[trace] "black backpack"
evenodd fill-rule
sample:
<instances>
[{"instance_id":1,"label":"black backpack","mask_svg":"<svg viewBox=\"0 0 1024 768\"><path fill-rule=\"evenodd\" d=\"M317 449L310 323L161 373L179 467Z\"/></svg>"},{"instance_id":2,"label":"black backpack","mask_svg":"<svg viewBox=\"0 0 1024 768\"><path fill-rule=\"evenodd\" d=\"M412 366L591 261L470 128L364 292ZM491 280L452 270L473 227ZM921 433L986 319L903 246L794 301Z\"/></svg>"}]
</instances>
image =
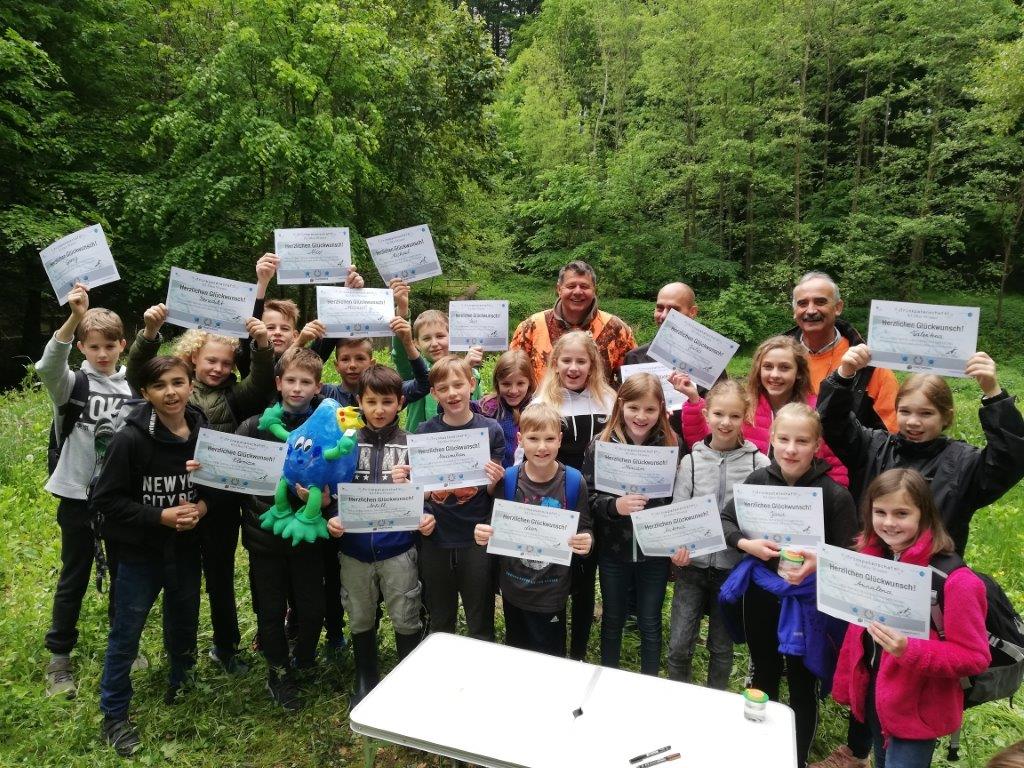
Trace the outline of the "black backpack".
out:
<instances>
[{"instance_id":1,"label":"black backpack","mask_svg":"<svg viewBox=\"0 0 1024 768\"><path fill-rule=\"evenodd\" d=\"M986 627L992 659L989 668L977 675L963 678L960 683L964 689L964 708L969 708L986 702L1012 698L1024 679L1024 623L1003 589L991 576L974 571L985 585L987 600ZM945 581L951 572L966 565L958 554L938 554L930 562L932 570L932 622L940 638L945 639L943 614Z\"/></svg>"},{"instance_id":2,"label":"black backpack","mask_svg":"<svg viewBox=\"0 0 1024 768\"><path fill-rule=\"evenodd\" d=\"M89 395L89 382L87 373L80 368L74 371L74 382L68 400L57 408L57 413L51 424L49 435L47 458L48 462L48 472L51 476L55 470L63 448L68 438L86 407Z\"/></svg>"}]
</instances>

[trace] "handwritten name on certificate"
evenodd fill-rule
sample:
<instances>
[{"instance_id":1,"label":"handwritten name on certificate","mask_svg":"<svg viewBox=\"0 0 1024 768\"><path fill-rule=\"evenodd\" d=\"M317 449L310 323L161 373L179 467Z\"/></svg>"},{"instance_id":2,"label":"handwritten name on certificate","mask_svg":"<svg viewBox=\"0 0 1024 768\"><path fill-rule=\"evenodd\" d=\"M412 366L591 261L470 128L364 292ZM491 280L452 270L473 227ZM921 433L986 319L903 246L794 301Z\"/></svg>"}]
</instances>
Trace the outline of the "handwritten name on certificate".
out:
<instances>
[{"instance_id":1,"label":"handwritten name on certificate","mask_svg":"<svg viewBox=\"0 0 1024 768\"><path fill-rule=\"evenodd\" d=\"M710 390L738 348L738 344L673 309L660 327L648 350L648 355L662 364L689 375L694 382Z\"/></svg>"},{"instance_id":2,"label":"handwritten name on certificate","mask_svg":"<svg viewBox=\"0 0 1024 768\"><path fill-rule=\"evenodd\" d=\"M822 612L840 619L866 626L875 620L900 631L909 637L928 639L931 607L931 571L929 567L894 561L823 544L818 553L817 582L817 608Z\"/></svg>"},{"instance_id":3,"label":"handwritten name on certificate","mask_svg":"<svg viewBox=\"0 0 1024 768\"><path fill-rule=\"evenodd\" d=\"M668 381L668 377L674 370L660 362L625 365L620 366L622 382L634 375L641 373L649 373L655 376L660 380L667 407L671 411L677 411L681 410L686 400L685 396L674 388Z\"/></svg>"},{"instance_id":4,"label":"handwritten name on certificate","mask_svg":"<svg viewBox=\"0 0 1024 768\"><path fill-rule=\"evenodd\" d=\"M60 305L67 303L67 295L79 281L89 289L119 280L119 275L101 225L96 224L82 229L54 242L39 252L43 265Z\"/></svg>"},{"instance_id":5,"label":"handwritten name on certificate","mask_svg":"<svg viewBox=\"0 0 1024 768\"><path fill-rule=\"evenodd\" d=\"M504 555L542 562L569 566L572 554L568 539L577 533L579 513L575 510L530 505L498 499L494 499L491 524L494 530L486 551L491 554Z\"/></svg>"},{"instance_id":6,"label":"handwritten name on certificate","mask_svg":"<svg viewBox=\"0 0 1024 768\"><path fill-rule=\"evenodd\" d=\"M595 443L595 490L620 496L628 494L641 494L650 498L664 498L672 495L678 463L678 447L643 446L615 443L600 440Z\"/></svg>"},{"instance_id":7,"label":"handwritten name on certificate","mask_svg":"<svg viewBox=\"0 0 1024 768\"><path fill-rule=\"evenodd\" d=\"M680 502L641 510L630 515L636 540L644 555L649 557L670 556L681 549L687 549L692 557L710 554L727 549L715 495L704 495Z\"/></svg>"},{"instance_id":8,"label":"handwritten name on certificate","mask_svg":"<svg viewBox=\"0 0 1024 768\"><path fill-rule=\"evenodd\" d=\"M390 289L362 288L358 289L330 286L317 286L317 317L325 326L328 337L360 338L365 337L391 337L390 321L395 317L393 294Z\"/></svg>"},{"instance_id":9,"label":"handwritten name on certificate","mask_svg":"<svg viewBox=\"0 0 1024 768\"><path fill-rule=\"evenodd\" d=\"M976 352L980 312L980 308L872 300L871 305L868 336L872 364L880 367L906 371L929 372L952 377L964 377L968 360Z\"/></svg>"},{"instance_id":10,"label":"handwritten name on certificate","mask_svg":"<svg viewBox=\"0 0 1024 768\"><path fill-rule=\"evenodd\" d=\"M254 314L256 285L172 267L166 301L168 322L187 328L198 328L224 335L242 338L248 337L245 322Z\"/></svg>"},{"instance_id":11,"label":"handwritten name on certificate","mask_svg":"<svg viewBox=\"0 0 1024 768\"><path fill-rule=\"evenodd\" d=\"M751 539L767 539L782 545L795 545L818 547L824 540L824 518L822 489L816 488L736 484L733 490L738 523L745 536Z\"/></svg>"},{"instance_id":12,"label":"handwritten name on certificate","mask_svg":"<svg viewBox=\"0 0 1024 768\"><path fill-rule=\"evenodd\" d=\"M407 483L396 484L340 483L338 487L338 517L342 523L346 533L363 533L413 531L417 530L423 513L424 489L422 485Z\"/></svg>"},{"instance_id":13,"label":"handwritten name on certificate","mask_svg":"<svg viewBox=\"0 0 1024 768\"><path fill-rule=\"evenodd\" d=\"M318 227L314 228L274 229L275 251L281 261L276 275L278 284L344 283L348 272L348 268L352 263L348 228L338 227Z\"/></svg>"},{"instance_id":14,"label":"handwritten name on certificate","mask_svg":"<svg viewBox=\"0 0 1024 768\"><path fill-rule=\"evenodd\" d=\"M369 238L366 241L372 258L384 282L389 283L393 278L398 277L409 283L440 275L442 272L429 228L424 224Z\"/></svg>"},{"instance_id":15,"label":"handwritten name on certificate","mask_svg":"<svg viewBox=\"0 0 1024 768\"><path fill-rule=\"evenodd\" d=\"M488 429L470 429L410 435L407 439L411 470L411 481L422 485L425 491L454 488L487 485L489 481L484 468L490 458Z\"/></svg>"},{"instance_id":16,"label":"handwritten name on certificate","mask_svg":"<svg viewBox=\"0 0 1024 768\"><path fill-rule=\"evenodd\" d=\"M232 491L272 497L281 476L287 452L287 444L268 441L218 431L201 427L195 449L194 458L201 463L202 468L192 473L192 481L197 484Z\"/></svg>"},{"instance_id":17,"label":"handwritten name on certificate","mask_svg":"<svg viewBox=\"0 0 1024 768\"><path fill-rule=\"evenodd\" d=\"M473 346L480 346L486 351L504 351L508 349L508 302L503 300L487 301L450 301L449 306L449 351L466 351Z\"/></svg>"}]
</instances>

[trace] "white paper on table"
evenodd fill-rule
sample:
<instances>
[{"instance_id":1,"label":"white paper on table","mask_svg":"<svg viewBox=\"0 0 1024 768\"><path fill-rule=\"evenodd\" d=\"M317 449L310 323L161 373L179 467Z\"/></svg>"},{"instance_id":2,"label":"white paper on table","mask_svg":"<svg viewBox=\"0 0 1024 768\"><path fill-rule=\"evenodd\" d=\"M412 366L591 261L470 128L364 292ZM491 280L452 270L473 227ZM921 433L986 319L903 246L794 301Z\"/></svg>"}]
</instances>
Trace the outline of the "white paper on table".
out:
<instances>
[{"instance_id":1,"label":"white paper on table","mask_svg":"<svg viewBox=\"0 0 1024 768\"><path fill-rule=\"evenodd\" d=\"M372 258L384 282L389 283L393 278L398 277L409 283L440 275L442 272L429 228L426 224L412 227L381 235L367 238L366 242Z\"/></svg>"},{"instance_id":2,"label":"white paper on table","mask_svg":"<svg viewBox=\"0 0 1024 768\"><path fill-rule=\"evenodd\" d=\"M508 349L508 300L479 300L477 301L450 301L449 306L449 351L466 351L475 346L481 346L485 351L500 352Z\"/></svg>"},{"instance_id":3,"label":"white paper on table","mask_svg":"<svg viewBox=\"0 0 1024 768\"><path fill-rule=\"evenodd\" d=\"M90 289L119 280L119 274L101 225L97 224L82 229L66 236L49 245L40 252L42 263L61 306L67 303L67 295L78 282Z\"/></svg>"},{"instance_id":4,"label":"white paper on table","mask_svg":"<svg viewBox=\"0 0 1024 768\"><path fill-rule=\"evenodd\" d=\"M864 554L829 545L822 545L818 552L817 579L817 608L822 612L840 619L865 626L875 621L898 630L909 637L929 639L931 604L931 567L910 564Z\"/></svg>"},{"instance_id":5,"label":"white paper on table","mask_svg":"<svg viewBox=\"0 0 1024 768\"><path fill-rule=\"evenodd\" d=\"M768 539L784 547L791 545L816 548L824 542L823 492L821 488L738 484L733 487L733 495L738 524L746 537L752 539Z\"/></svg>"},{"instance_id":6,"label":"white paper on table","mask_svg":"<svg viewBox=\"0 0 1024 768\"><path fill-rule=\"evenodd\" d=\"M346 533L363 533L413 531L417 530L424 511L424 486L412 483L339 483L337 488L338 502L338 514Z\"/></svg>"},{"instance_id":7,"label":"white paper on table","mask_svg":"<svg viewBox=\"0 0 1024 768\"><path fill-rule=\"evenodd\" d=\"M350 288L331 286L317 286L317 318L325 326L328 337L362 338L367 337L389 337L393 335L390 324L395 315L393 294L390 289Z\"/></svg>"},{"instance_id":8,"label":"white paper on table","mask_svg":"<svg viewBox=\"0 0 1024 768\"><path fill-rule=\"evenodd\" d=\"M976 352L980 311L979 307L967 307L872 300L867 343L870 348L872 365L901 371L929 372L952 377L966 377L965 371L969 358Z\"/></svg>"},{"instance_id":9,"label":"white paper on table","mask_svg":"<svg viewBox=\"0 0 1024 768\"><path fill-rule=\"evenodd\" d=\"M276 276L278 284L308 284L343 283L348 275L348 268L352 263L348 227L314 227L312 228L274 229L275 252L281 261Z\"/></svg>"},{"instance_id":10,"label":"white paper on table","mask_svg":"<svg viewBox=\"0 0 1024 768\"><path fill-rule=\"evenodd\" d=\"M667 505L643 509L630 515L634 534L643 554L648 557L670 556L680 549L688 549L692 558L710 554L727 549L716 498L710 494Z\"/></svg>"},{"instance_id":11,"label":"white paper on table","mask_svg":"<svg viewBox=\"0 0 1024 768\"><path fill-rule=\"evenodd\" d=\"M620 496L628 494L639 494L652 498L671 498L678 465L678 447L632 445L598 440L595 445L595 490Z\"/></svg>"},{"instance_id":12,"label":"white paper on table","mask_svg":"<svg viewBox=\"0 0 1024 768\"><path fill-rule=\"evenodd\" d=\"M422 485L425 491L485 485L489 483L484 467L491 458L488 429L471 428L433 433L408 435L407 440L411 470L411 481Z\"/></svg>"},{"instance_id":13,"label":"white paper on table","mask_svg":"<svg viewBox=\"0 0 1024 768\"><path fill-rule=\"evenodd\" d=\"M738 349L737 343L713 331L676 310L672 309L660 327L648 350L648 355L664 365L689 375L694 382L708 389L712 387Z\"/></svg>"},{"instance_id":14,"label":"white paper on table","mask_svg":"<svg viewBox=\"0 0 1024 768\"><path fill-rule=\"evenodd\" d=\"M622 365L620 369L622 381L625 382L629 377L641 373L649 373L655 376L660 380L667 408L671 411L680 411L686 401L686 396L676 390L668 380L668 376L672 373L673 369L659 362Z\"/></svg>"},{"instance_id":15,"label":"white paper on table","mask_svg":"<svg viewBox=\"0 0 1024 768\"><path fill-rule=\"evenodd\" d=\"M570 537L576 534L578 528L579 512L574 510L524 504L495 498L491 523L494 530L486 548L488 553L568 566L571 562L572 552L568 542Z\"/></svg>"},{"instance_id":16,"label":"white paper on table","mask_svg":"<svg viewBox=\"0 0 1024 768\"><path fill-rule=\"evenodd\" d=\"M170 276L166 301L167 311L167 322L186 328L198 328L220 334L240 338L247 338L246 321L254 315L256 285L172 267Z\"/></svg>"},{"instance_id":17,"label":"white paper on table","mask_svg":"<svg viewBox=\"0 0 1024 768\"><path fill-rule=\"evenodd\" d=\"M237 492L263 496L273 496L281 476L287 452L287 444L253 438L201 427L193 457L202 464L202 468L192 473L192 481L197 484Z\"/></svg>"}]
</instances>

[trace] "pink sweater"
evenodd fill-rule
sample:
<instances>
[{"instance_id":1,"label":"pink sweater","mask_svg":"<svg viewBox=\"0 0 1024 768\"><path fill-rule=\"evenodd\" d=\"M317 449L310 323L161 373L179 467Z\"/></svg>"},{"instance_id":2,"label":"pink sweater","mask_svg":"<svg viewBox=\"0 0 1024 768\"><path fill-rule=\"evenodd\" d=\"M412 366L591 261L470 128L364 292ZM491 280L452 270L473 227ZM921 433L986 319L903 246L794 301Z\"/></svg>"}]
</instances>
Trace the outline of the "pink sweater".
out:
<instances>
[{"instance_id":1,"label":"pink sweater","mask_svg":"<svg viewBox=\"0 0 1024 768\"><path fill-rule=\"evenodd\" d=\"M967 567L952 571L945 583L944 616L946 639L941 641L933 627L929 640L909 639L906 651L899 659L883 651L876 683L876 713L885 735L906 739L933 739L952 733L961 726L963 711L963 694L960 677L977 674L988 667L990 656L985 620L987 606L985 584ZM837 702L850 706L854 716L861 722L867 722L866 702L870 673L862 639L865 628L851 623L844 640L833 682L832 695ZM902 562L925 565L930 561L931 533L926 531L900 558ZM881 556L881 546L875 538L862 552Z\"/></svg>"},{"instance_id":2,"label":"pink sweater","mask_svg":"<svg viewBox=\"0 0 1024 768\"><path fill-rule=\"evenodd\" d=\"M744 421L742 425L742 435L753 443L764 455L769 455L771 426L775 417L768 399L763 393L759 398L753 422ZM701 440L711 432L702 412L705 407L705 399L700 399L695 403L685 402L682 411L683 436L688 447ZM844 487L849 487L849 474L847 468L823 441L817 455L831 465L827 476ZM811 394L806 403L813 408L816 404L816 396Z\"/></svg>"}]
</instances>

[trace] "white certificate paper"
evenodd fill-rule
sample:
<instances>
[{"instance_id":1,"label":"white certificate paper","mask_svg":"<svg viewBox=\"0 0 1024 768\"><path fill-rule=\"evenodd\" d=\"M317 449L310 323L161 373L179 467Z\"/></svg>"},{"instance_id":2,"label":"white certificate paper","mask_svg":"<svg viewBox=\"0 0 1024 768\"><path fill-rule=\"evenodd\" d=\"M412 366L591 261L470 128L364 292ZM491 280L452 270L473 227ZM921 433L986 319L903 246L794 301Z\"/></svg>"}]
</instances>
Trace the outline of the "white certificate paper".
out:
<instances>
[{"instance_id":1,"label":"white certificate paper","mask_svg":"<svg viewBox=\"0 0 1024 768\"><path fill-rule=\"evenodd\" d=\"M423 513L424 486L411 483L390 484L354 483L338 483L338 517L342 523L346 533L363 533L413 531L417 530Z\"/></svg>"},{"instance_id":2,"label":"white certificate paper","mask_svg":"<svg viewBox=\"0 0 1024 768\"><path fill-rule=\"evenodd\" d=\"M706 495L667 505L644 509L630 515L636 540L644 555L649 557L670 556L680 549L688 549L692 558L710 554L727 549L715 495Z\"/></svg>"},{"instance_id":3,"label":"white certificate paper","mask_svg":"<svg viewBox=\"0 0 1024 768\"><path fill-rule=\"evenodd\" d=\"M817 582L817 606L819 611L840 619L865 626L875 621L897 629L909 637L929 639L931 603L931 571L929 567L903 563L823 544L818 553Z\"/></svg>"},{"instance_id":4,"label":"white certificate paper","mask_svg":"<svg viewBox=\"0 0 1024 768\"><path fill-rule=\"evenodd\" d=\"M508 300L481 300L479 301L450 301L449 306L449 351L466 351L473 346L481 346L485 351L500 352L508 349Z\"/></svg>"},{"instance_id":5,"label":"white certificate paper","mask_svg":"<svg viewBox=\"0 0 1024 768\"><path fill-rule=\"evenodd\" d=\"M281 477L287 452L287 444L247 437L201 427L195 449L194 458L202 464L202 469L192 473L192 481L197 484L232 491L263 496L272 496Z\"/></svg>"},{"instance_id":6,"label":"white certificate paper","mask_svg":"<svg viewBox=\"0 0 1024 768\"><path fill-rule=\"evenodd\" d=\"M824 541L823 491L819 488L737 484L733 488L733 493L738 523L746 538L755 539L768 539L782 546L792 545L816 548Z\"/></svg>"},{"instance_id":7,"label":"white certificate paper","mask_svg":"<svg viewBox=\"0 0 1024 768\"><path fill-rule=\"evenodd\" d=\"M620 496L628 494L641 494L650 498L671 498L678 465L678 447L642 446L616 443L600 440L595 443L595 490Z\"/></svg>"},{"instance_id":8,"label":"white certificate paper","mask_svg":"<svg viewBox=\"0 0 1024 768\"><path fill-rule=\"evenodd\" d=\"M976 352L980 311L979 307L966 307L872 300L867 343L871 350L871 363L876 366L896 370L934 373L952 377L964 377L968 360Z\"/></svg>"},{"instance_id":9,"label":"white certificate paper","mask_svg":"<svg viewBox=\"0 0 1024 768\"><path fill-rule=\"evenodd\" d=\"M187 328L198 328L220 334L240 338L247 338L246 321L254 314L256 285L172 267L166 301L168 322Z\"/></svg>"},{"instance_id":10,"label":"white certificate paper","mask_svg":"<svg viewBox=\"0 0 1024 768\"><path fill-rule=\"evenodd\" d=\"M43 265L60 305L67 303L67 295L78 281L90 289L119 280L119 275L101 225L96 224L82 229L66 236L49 245L40 252Z\"/></svg>"},{"instance_id":11,"label":"white certificate paper","mask_svg":"<svg viewBox=\"0 0 1024 768\"><path fill-rule=\"evenodd\" d=\"M737 350L739 345L673 309L660 327L648 350L648 355L664 365L689 375L694 382L708 389L712 387Z\"/></svg>"},{"instance_id":12,"label":"white certificate paper","mask_svg":"<svg viewBox=\"0 0 1024 768\"><path fill-rule=\"evenodd\" d=\"M503 555L565 566L570 565L572 554L568 541L577 532L579 513L575 510L529 505L495 498L493 508L491 524L494 530L486 551L491 554Z\"/></svg>"},{"instance_id":13,"label":"white certificate paper","mask_svg":"<svg viewBox=\"0 0 1024 768\"><path fill-rule=\"evenodd\" d=\"M621 365L620 370L623 383L631 376L641 373L649 373L659 378L667 406L670 411L680 411L686 401L686 397L675 389L668 380L668 376L674 371L673 369L659 362L627 365Z\"/></svg>"},{"instance_id":14,"label":"white certificate paper","mask_svg":"<svg viewBox=\"0 0 1024 768\"><path fill-rule=\"evenodd\" d=\"M422 484L424 491L485 485L489 483L484 467L490 459L489 437L487 429L471 428L444 432L409 435L407 439L411 469L411 482Z\"/></svg>"},{"instance_id":15,"label":"white certificate paper","mask_svg":"<svg viewBox=\"0 0 1024 768\"><path fill-rule=\"evenodd\" d=\"M391 279L398 277L409 283L440 275L442 272L429 228L425 224L412 227L373 237L367 238L366 242L372 258L385 283L389 283Z\"/></svg>"},{"instance_id":16,"label":"white certificate paper","mask_svg":"<svg viewBox=\"0 0 1024 768\"><path fill-rule=\"evenodd\" d=\"M389 325L395 315L393 294L390 289L363 288L359 289L330 286L318 286L316 294L317 298L317 317L324 324L328 337L362 338L367 337L388 337L393 335Z\"/></svg>"},{"instance_id":17,"label":"white certificate paper","mask_svg":"<svg viewBox=\"0 0 1024 768\"><path fill-rule=\"evenodd\" d=\"M348 272L348 268L352 263L348 228L337 227L274 229L275 252L281 260L277 273L277 283L284 284L344 283Z\"/></svg>"}]
</instances>

